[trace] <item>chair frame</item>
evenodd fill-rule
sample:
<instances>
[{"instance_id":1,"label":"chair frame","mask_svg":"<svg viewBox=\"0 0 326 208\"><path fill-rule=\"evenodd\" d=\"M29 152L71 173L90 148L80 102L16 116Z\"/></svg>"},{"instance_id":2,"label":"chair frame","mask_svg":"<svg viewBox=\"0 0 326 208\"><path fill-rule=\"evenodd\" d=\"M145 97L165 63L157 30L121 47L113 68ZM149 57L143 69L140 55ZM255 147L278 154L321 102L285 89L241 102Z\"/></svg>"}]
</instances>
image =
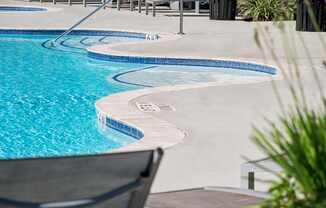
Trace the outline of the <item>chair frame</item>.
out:
<instances>
[{"instance_id":1,"label":"chair frame","mask_svg":"<svg viewBox=\"0 0 326 208\"><path fill-rule=\"evenodd\" d=\"M132 192L129 202L128 208L143 208L150 190L152 183L162 159L163 153L162 149L159 148L155 150L151 150L151 158L145 172L142 172L137 179L128 183L91 198L84 198L75 200L65 201L36 202L22 201L9 198L5 198L0 196L0 207L5 206L15 207L20 208L84 208L102 203L115 198L123 194ZM2 162L9 163L12 161L24 162L42 160L48 160L49 163L52 160L61 160L78 158L87 157L109 157L110 155L129 154L128 153L113 153L96 155L60 157L52 158L34 158L28 159L6 160L0 160L0 166Z\"/></svg>"}]
</instances>

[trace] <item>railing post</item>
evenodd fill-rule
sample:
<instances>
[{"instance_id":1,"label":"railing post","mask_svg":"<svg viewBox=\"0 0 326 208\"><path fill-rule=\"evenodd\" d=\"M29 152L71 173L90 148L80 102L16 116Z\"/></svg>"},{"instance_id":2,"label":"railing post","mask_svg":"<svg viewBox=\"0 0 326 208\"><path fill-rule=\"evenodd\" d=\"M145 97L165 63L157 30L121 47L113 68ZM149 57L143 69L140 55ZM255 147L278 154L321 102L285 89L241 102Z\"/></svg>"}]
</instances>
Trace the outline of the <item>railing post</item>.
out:
<instances>
[{"instance_id":1,"label":"railing post","mask_svg":"<svg viewBox=\"0 0 326 208\"><path fill-rule=\"evenodd\" d=\"M130 0L130 11L134 11L134 1L132 0Z\"/></svg>"},{"instance_id":2,"label":"railing post","mask_svg":"<svg viewBox=\"0 0 326 208\"><path fill-rule=\"evenodd\" d=\"M200 14L200 1L199 0L195 0L195 12L196 14Z\"/></svg>"},{"instance_id":3,"label":"railing post","mask_svg":"<svg viewBox=\"0 0 326 208\"><path fill-rule=\"evenodd\" d=\"M83 5L85 8L87 3L86 0L83 0Z\"/></svg>"},{"instance_id":4,"label":"railing post","mask_svg":"<svg viewBox=\"0 0 326 208\"><path fill-rule=\"evenodd\" d=\"M147 1L145 1L145 14L148 15L149 5Z\"/></svg>"},{"instance_id":5,"label":"railing post","mask_svg":"<svg viewBox=\"0 0 326 208\"><path fill-rule=\"evenodd\" d=\"M248 172L248 189L251 190L255 190L255 176L254 172Z\"/></svg>"},{"instance_id":6,"label":"railing post","mask_svg":"<svg viewBox=\"0 0 326 208\"><path fill-rule=\"evenodd\" d=\"M117 0L117 9L119 12L120 8L120 0Z\"/></svg>"},{"instance_id":7,"label":"railing post","mask_svg":"<svg viewBox=\"0 0 326 208\"><path fill-rule=\"evenodd\" d=\"M177 34L184 35L183 28L183 0L179 0L179 14L180 18L179 23L180 21L179 26L179 33Z\"/></svg>"},{"instance_id":8,"label":"railing post","mask_svg":"<svg viewBox=\"0 0 326 208\"><path fill-rule=\"evenodd\" d=\"M156 15L156 6L155 2L153 2L152 7L152 16L155 17Z\"/></svg>"},{"instance_id":9,"label":"railing post","mask_svg":"<svg viewBox=\"0 0 326 208\"><path fill-rule=\"evenodd\" d=\"M101 3L104 4L105 2L105 0L102 0ZM103 9L107 8L105 7L104 5Z\"/></svg>"},{"instance_id":10,"label":"railing post","mask_svg":"<svg viewBox=\"0 0 326 208\"><path fill-rule=\"evenodd\" d=\"M141 13L141 8L142 0L138 0L138 12Z\"/></svg>"}]
</instances>

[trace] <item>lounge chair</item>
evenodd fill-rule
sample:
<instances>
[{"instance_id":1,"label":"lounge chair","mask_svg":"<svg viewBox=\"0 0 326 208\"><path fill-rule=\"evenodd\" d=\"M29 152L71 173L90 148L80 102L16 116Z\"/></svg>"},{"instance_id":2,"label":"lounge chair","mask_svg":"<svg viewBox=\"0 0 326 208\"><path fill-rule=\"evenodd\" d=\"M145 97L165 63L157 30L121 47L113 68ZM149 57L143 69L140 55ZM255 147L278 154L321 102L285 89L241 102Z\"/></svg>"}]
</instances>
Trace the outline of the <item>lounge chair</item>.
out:
<instances>
[{"instance_id":1,"label":"lounge chair","mask_svg":"<svg viewBox=\"0 0 326 208\"><path fill-rule=\"evenodd\" d=\"M152 6L152 14L154 18L156 15L156 6L159 4L168 3L171 1L169 0L145 0L145 11L147 16L149 12L149 10L148 12L150 3Z\"/></svg>"},{"instance_id":2,"label":"lounge chair","mask_svg":"<svg viewBox=\"0 0 326 208\"><path fill-rule=\"evenodd\" d=\"M163 151L160 149L154 150L125 153L116 153L88 156L78 156L70 157L8 160L0 160L0 207L3 208L63 208L82 208L86 207L97 208L140 208L144 207L149 191L162 157Z\"/></svg>"},{"instance_id":3,"label":"lounge chair","mask_svg":"<svg viewBox=\"0 0 326 208\"><path fill-rule=\"evenodd\" d=\"M136 1L141 3L142 0L131 0L127 1L121 0L116 0L117 8L119 10L121 9L121 5L126 3L130 3L129 4L130 11L133 11L135 6L134 7L134 2ZM139 4L140 6L139 8L141 9L141 4Z\"/></svg>"},{"instance_id":4,"label":"lounge chair","mask_svg":"<svg viewBox=\"0 0 326 208\"><path fill-rule=\"evenodd\" d=\"M138 8L138 12L141 13L141 9L143 8L141 8L143 0L130 0L130 10L133 11L135 6L134 2L137 2Z\"/></svg>"},{"instance_id":5,"label":"lounge chair","mask_svg":"<svg viewBox=\"0 0 326 208\"><path fill-rule=\"evenodd\" d=\"M179 0L145 0L146 14L147 16L149 12L149 5L152 5L152 14L154 18L156 15L156 6L160 4L166 3L170 3L170 5L175 2L178 2L179 4ZM199 14L200 12L200 3L205 3L209 1L207 0L183 0L183 2L195 2L195 13ZM140 1L142 0L137 0Z\"/></svg>"}]
</instances>

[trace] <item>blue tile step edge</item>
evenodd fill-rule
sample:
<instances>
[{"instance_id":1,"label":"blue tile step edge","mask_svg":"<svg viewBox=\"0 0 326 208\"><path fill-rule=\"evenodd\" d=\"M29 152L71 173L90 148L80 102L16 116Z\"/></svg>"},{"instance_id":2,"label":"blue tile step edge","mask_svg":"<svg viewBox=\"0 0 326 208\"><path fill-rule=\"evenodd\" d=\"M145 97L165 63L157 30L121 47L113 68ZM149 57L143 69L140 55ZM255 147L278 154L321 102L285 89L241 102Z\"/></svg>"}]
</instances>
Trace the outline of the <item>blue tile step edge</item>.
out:
<instances>
[{"instance_id":1,"label":"blue tile step edge","mask_svg":"<svg viewBox=\"0 0 326 208\"><path fill-rule=\"evenodd\" d=\"M144 136L143 132L142 132L136 128L126 124L122 122L112 118L106 115L104 115L99 112L97 112L97 121L101 129L102 128L110 128L132 137L135 139L139 140L144 137Z\"/></svg>"},{"instance_id":2,"label":"blue tile step edge","mask_svg":"<svg viewBox=\"0 0 326 208\"><path fill-rule=\"evenodd\" d=\"M230 68L235 69L252 71L264 73L274 75L277 73L277 69L274 67L260 64L245 62L238 61L222 60L198 59L174 58L153 57L131 56L112 55L95 52L88 50L88 56L92 58L102 60L116 62L120 62L137 63L141 64L164 65L174 65L193 66L216 67Z\"/></svg>"},{"instance_id":3,"label":"blue tile step edge","mask_svg":"<svg viewBox=\"0 0 326 208\"><path fill-rule=\"evenodd\" d=\"M75 35L96 36L108 36L125 37L129 37L142 39L146 39L148 35L148 34L143 33L131 32L115 31L95 30L74 30L69 34L71 35ZM21 35L19 34L26 35L59 35L66 31L67 30L61 29L12 29L0 29L0 34L14 34Z\"/></svg>"}]
</instances>

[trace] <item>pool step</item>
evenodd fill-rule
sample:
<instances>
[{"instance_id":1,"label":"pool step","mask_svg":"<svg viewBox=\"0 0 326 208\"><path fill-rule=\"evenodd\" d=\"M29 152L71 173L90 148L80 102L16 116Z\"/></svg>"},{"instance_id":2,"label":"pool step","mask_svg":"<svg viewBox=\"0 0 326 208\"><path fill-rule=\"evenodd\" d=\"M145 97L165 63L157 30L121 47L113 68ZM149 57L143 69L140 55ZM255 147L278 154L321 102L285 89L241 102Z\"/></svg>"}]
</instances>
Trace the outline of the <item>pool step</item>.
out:
<instances>
[{"instance_id":1,"label":"pool step","mask_svg":"<svg viewBox=\"0 0 326 208\"><path fill-rule=\"evenodd\" d=\"M127 38L115 36L78 36L70 35L58 40L54 48L52 47L46 47L58 50L70 52L75 52L84 53L86 52L86 48L96 45L101 44L108 44L112 43L125 42L132 41L132 39L130 40Z\"/></svg>"},{"instance_id":2,"label":"pool step","mask_svg":"<svg viewBox=\"0 0 326 208\"><path fill-rule=\"evenodd\" d=\"M58 41L58 44L56 45L57 49L64 50L64 51L81 52L86 52L86 48L97 44L104 44L106 43L105 40L107 37L103 36L83 36L79 37L75 36L68 36Z\"/></svg>"}]
</instances>

